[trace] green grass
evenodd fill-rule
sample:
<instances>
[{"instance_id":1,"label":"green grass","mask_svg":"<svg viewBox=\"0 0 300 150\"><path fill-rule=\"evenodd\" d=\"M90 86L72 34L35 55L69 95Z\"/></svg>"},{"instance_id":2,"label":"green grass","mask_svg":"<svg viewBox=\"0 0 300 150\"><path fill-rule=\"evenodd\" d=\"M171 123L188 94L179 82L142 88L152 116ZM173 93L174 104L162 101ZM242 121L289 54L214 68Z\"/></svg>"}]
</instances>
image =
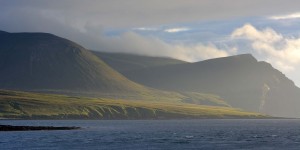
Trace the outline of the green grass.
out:
<instances>
[{"instance_id":1,"label":"green grass","mask_svg":"<svg viewBox=\"0 0 300 150\"><path fill-rule=\"evenodd\" d=\"M51 94L69 95L83 97L99 97L109 99L135 100L149 101L154 102L168 102L175 103L173 102L179 103L177 102L202 105L216 106L231 107L228 103L226 103L223 99L216 95L204 93L194 92L178 92L166 91L154 89L150 89L148 90L140 90L139 92L133 93L127 92L129 93L119 93L105 92L107 93L101 92L81 92L67 91L51 90L47 91L47 90L32 91L32 92L53 93Z\"/></svg>"},{"instance_id":2,"label":"green grass","mask_svg":"<svg viewBox=\"0 0 300 150\"><path fill-rule=\"evenodd\" d=\"M5 118L35 119L169 119L192 118L262 118L267 117L257 113L245 112L240 110L227 107L223 107L207 106L191 104L181 103L161 102L141 101L119 100L115 100L103 98L95 98L73 97L61 95L32 93L0 90L0 117Z\"/></svg>"},{"instance_id":3,"label":"green grass","mask_svg":"<svg viewBox=\"0 0 300 150\"><path fill-rule=\"evenodd\" d=\"M228 103L223 100L223 99L216 95L204 93L192 92L181 92L179 93L187 97L186 99L182 100L182 102L196 104L205 105L216 106L231 107Z\"/></svg>"}]
</instances>

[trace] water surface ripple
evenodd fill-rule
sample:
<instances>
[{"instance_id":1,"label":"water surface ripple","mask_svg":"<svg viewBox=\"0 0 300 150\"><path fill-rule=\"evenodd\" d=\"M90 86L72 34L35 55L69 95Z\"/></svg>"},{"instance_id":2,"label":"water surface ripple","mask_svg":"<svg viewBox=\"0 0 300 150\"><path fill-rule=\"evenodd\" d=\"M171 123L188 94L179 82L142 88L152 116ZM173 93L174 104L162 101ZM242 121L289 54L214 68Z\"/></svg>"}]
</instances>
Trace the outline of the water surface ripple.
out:
<instances>
[{"instance_id":1,"label":"water surface ripple","mask_svg":"<svg viewBox=\"0 0 300 150\"><path fill-rule=\"evenodd\" d=\"M275 120L269 119L265 120L245 119L203 119L201 120L107 120L103 121L87 120L69 120L65 121L61 120L5 120L1 120L0 124L18 125L57 126L79 126L84 129L79 130L57 131L26 131L0 132L0 149L48 149L52 150L61 149L97 149L112 150L116 149L129 150L152 150L165 149L163 150L202 149L230 150L239 149L261 149L265 150L282 149L291 149L300 150L300 120L294 119L289 119Z\"/></svg>"}]
</instances>

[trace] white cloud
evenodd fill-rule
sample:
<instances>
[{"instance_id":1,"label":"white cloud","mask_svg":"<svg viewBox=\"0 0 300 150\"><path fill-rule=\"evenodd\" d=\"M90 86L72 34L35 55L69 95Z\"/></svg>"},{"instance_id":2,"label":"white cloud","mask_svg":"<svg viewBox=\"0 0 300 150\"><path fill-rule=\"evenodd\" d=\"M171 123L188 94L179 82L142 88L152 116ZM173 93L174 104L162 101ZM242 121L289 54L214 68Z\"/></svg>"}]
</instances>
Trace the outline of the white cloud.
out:
<instances>
[{"instance_id":1,"label":"white cloud","mask_svg":"<svg viewBox=\"0 0 300 150\"><path fill-rule=\"evenodd\" d=\"M191 29L184 27L180 27L182 28L173 28L165 29L164 32L173 33L181 32L188 31Z\"/></svg>"},{"instance_id":2,"label":"white cloud","mask_svg":"<svg viewBox=\"0 0 300 150\"><path fill-rule=\"evenodd\" d=\"M134 30L147 31L157 31L159 29L155 28L144 27L141 27L137 28L132 29Z\"/></svg>"},{"instance_id":3,"label":"white cloud","mask_svg":"<svg viewBox=\"0 0 300 150\"><path fill-rule=\"evenodd\" d=\"M276 20L291 19L296 19L300 18L300 12L296 12L298 13L295 13L284 15L273 16L269 17L269 19Z\"/></svg>"},{"instance_id":4,"label":"white cloud","mask_svg":"<svg viewBox=\"0 0 300 150\"><path fill-rule=\"evenodd\" d=\"M264 30L259 30L254 27L250 24L247 24L242 27L235 30L231 35L232 38L242 38L249 41L253 50L259 54L265 56L265 59L276 67L284 71L293 71L300 63L300 38L295 38L285 37L270 28L262 29Z\"/></svg>"},{"instance_id":5,"label":"white cloud","mask_svg":"<svg viewBox=\"0 0 300 150\"><path fill-rule=\"evenodd\" d=\"M200 43L195 45L175 44L174 43L170 44L163 41L157 38L153 37L145 37L133 32L128 32L116 37L107 37L103 36L100 38L98 43L101 48L99 50L111 52L116 52L131 53L144 55L151 56L158 56L169 57L187 61L192 62L206 59L229 56L236 53L236 49L234 48L220 49L215 46L216 45L210 44L205 45Z\"/></svg>"},{"instance_id":6,"label":"white cloud","mask_svg":"<svg viewBox=\"0 0 300 150\"><path fill-rule=\"evenodd\" d=\"M267 28L261 31L258 30L250 24L246 24L242 27L237 29L233 32L231 36L234 37L238 37L247 39L255 41L261 41L269 43L274 43L279 41L283 39L282 35L279 34L272 29L271 28Z\"/></svg>"}]
</instances>

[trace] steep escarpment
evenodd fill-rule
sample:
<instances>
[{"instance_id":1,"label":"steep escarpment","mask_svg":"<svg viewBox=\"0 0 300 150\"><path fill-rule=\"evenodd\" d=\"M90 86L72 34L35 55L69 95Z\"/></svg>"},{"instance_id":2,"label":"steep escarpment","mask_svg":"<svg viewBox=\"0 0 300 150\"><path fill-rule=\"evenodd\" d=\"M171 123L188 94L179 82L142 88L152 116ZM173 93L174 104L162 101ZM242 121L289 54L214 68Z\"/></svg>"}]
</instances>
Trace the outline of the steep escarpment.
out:
<instances>
[{"instance_id":1,"label":"steep escarpment","mask_svg":"<svg viewBox=\"0 0 300 150\"><path fill-rule=\"evenodd\" d=\"M275 69L269 64L265 62L259 62L251 54L240 55L214 59L188 64L182 64L148 68L124 72L123 74L130 79L136 82L155 88L166 90L170 90L196 92L211 93L221 96L227 103L234 107L241 108L245 110L266 113L270 115L289 117L300 117L300 112L297 106L299 106L300 90L292 81L279 71Z\"/></svg>"}]
</instances>

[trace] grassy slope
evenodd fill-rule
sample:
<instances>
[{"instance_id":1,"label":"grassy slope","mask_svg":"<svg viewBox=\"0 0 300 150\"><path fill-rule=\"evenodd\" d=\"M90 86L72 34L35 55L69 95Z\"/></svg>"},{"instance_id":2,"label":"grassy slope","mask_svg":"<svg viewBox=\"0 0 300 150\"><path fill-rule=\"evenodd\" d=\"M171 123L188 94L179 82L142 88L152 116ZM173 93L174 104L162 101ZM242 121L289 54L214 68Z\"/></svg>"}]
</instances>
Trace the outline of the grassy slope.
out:
<instances>
[{"instance_id":1,"label":"grassy slope","mask_svg":"<svg viewBox=\"0 0 300 150\"><path fill-rule=\"evenodd\" d=\"M161 119L184 118L262 118L266 116L255 113L243 112L237 109L233 109L228 107L222 107L206 106L190 104L180 103L160 102L117 100L94 98L73 97L60 95L46 94L42 94L23 92L0 90L0 117L7 118L39 119Z\"/></svg>"},{"instance_id":2,"label":"grassy slope","mask_svg":"<svg viewBox=\"0 0 300 150\"><path fill-rule=\"evenodd\" d=\"M183 100L182 101L182 102L194 104L207 105L212 106L216 106L231 107L228 103L218 96L213 94L204 93L192 92L180 92L180 94L189 97Z\"/></svg>"}]
</instances>

